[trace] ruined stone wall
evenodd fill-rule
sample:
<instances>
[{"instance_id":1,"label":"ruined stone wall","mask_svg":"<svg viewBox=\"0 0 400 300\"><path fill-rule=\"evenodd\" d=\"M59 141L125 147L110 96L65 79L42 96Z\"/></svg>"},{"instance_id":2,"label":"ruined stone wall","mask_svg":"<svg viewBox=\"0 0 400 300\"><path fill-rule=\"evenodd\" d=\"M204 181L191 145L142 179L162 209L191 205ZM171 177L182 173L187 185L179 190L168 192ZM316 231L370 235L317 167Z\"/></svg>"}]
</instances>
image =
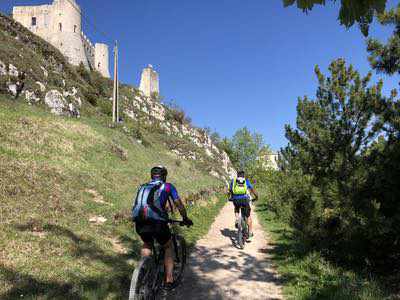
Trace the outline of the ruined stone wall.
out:
<instances>
[{"instance_id":1,"label":"ruined stone wall","mask_svg":"<svg viewBox=\"0 0 400 300\"><path fill-rule=\"evenodd\" d=\"M85 55L89 65L94 69L95 67L95 48L89 39L85 36L83 32L82 31L81 36L84 47Z\"/></svg>"},{"instance_id":2,"label":"ruined stone wall","mask_svg":"<svg viewBox=\"0 0 400 300\"><path fill-rule=\"evenodd\" d=\"M50 28L51 15L50 17L51 5L42 5L40 6L26 6L14 7L13 12L13 18L27 28L32 32L38 35L44 39L48 35ZM36 18L36 24L32 24L32 18Z\"/></svg>"},{"instance_id":3,"label":"ruined stone wall","mask_svg":"<svg viewBox=\"0 0 400 300\"><path fill-rule=\"evenodd\" d=\"M105 77L109 78L110 77L109 68L109 52L107 44L97 43L96 42L95 47L94 68L98 71Z\"/></svg>"},{"instance_id":4,"label":"ruined stone wall","mask_svg":"<svg viewBox=\"0 0 400 300\"><path fill-rule=\"evenodd\" d=\"M160 94L159 87L159 76L157 72L153 69L152 65L148 65L148 67L144 68L142 72L141 77L140 85L139 89L145 96L149 97L155 94L159 95Z\"/></svg>"},{"instance_id":5,"label":"ruined stone wall","mask_svg":"<svg viewBox=\"0 0 400 300\"><path fill-rule=\"evenodd\" d=\"M89 40L82 31L81 9L74 0L54 0L53 5L27 6L17 6L13 8L13 18L34 33L41 37L61 51L71 64L76 65L83 63L87 68L91 67L97 70L104 76L109 78L108 61L108 46L103 44L99 48L99 52L96 57L96 48ZM101 68L97 67L99 62L101 62Z\"/></svg>"}]
</instances>

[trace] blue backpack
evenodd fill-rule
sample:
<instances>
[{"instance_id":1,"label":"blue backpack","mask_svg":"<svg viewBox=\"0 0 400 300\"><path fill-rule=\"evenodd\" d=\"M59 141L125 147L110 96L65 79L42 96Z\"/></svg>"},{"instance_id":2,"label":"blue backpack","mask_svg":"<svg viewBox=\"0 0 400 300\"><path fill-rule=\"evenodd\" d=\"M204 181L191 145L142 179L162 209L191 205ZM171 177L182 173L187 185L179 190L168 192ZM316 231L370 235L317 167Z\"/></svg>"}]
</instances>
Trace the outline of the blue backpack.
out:
<instances>
[{"instance_id":1,"label":"blue backpack","mask_svg":"<svg viewBox=\"0 0 400 300\"><path fill-rule=\"evenodd\" d=\"M159 199L161 191L161 187L164 186L162 182L152 182L140 186L133 205L132 210L132 217L134 222L159 221L168 221L168 215L166 211L161 207Z\"/></svg>"}]
</instances>

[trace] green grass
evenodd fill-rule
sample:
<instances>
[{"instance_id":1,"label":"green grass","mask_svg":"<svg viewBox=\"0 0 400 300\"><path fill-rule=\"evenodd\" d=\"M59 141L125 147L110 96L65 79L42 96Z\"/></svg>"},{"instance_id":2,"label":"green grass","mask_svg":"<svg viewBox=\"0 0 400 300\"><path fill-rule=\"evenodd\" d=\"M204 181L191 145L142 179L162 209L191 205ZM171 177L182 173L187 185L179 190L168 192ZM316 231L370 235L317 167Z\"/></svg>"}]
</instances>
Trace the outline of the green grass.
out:
<instances>
[{"instance_id":1,"label":"green grass","mask_svg":"<svg viewBox=\"0 0 400 300\"><path fill-rule=\"evenodd\" d=\"M306 300L317 299L371 300L376 299L389 299L385 294L377 283L372 280L368 280L357 274L352 271L348 271L338 267L328 262L317 252L307 252L298 241L294 238L292 230L285 224L277 219L268 209L265 198L260 200L256 210L260 220L264 228L271 238L274 246L272 253L272 257L277 269L281 276L284 287L284 293L287 299L302 299Z\"/></svg>"},{"instance_id":2,"label":"green grass","mask_svg":"<svg viewBox=\"0 0 400 300\"><path fill-rule=\"evenodd\" d=\"M203 191L220 187L223 183L211 176L194 161L179 161L153 133L144 133L151 146L145 147L119 128L108 128L102 118L90 118L72 119L53 116L39 107L33 107L10 100L0 94L0 299L126 299L130 275L138 258L140 244L129 219L132 198L138 185L147 180L150 166L161 163L167 166L170 174L169 180L175 184L183 197ZM207 231L222 202L214 197L195 201L188 211L197 226L183 232L191 245ZM95 216L104 216L107 220L102 226L91 223L88 219Z\"/></svg>"}]
</instances>

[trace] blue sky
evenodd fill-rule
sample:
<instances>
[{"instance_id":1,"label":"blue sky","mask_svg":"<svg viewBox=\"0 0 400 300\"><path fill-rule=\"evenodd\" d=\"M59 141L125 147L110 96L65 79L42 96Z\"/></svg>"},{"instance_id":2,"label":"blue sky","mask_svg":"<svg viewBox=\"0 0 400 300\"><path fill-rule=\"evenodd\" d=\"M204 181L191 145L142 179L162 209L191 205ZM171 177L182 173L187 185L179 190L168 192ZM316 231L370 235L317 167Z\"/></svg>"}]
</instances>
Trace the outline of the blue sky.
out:
<instances>
[{"instance_id":1,"label":"blue sky","mask_svg":"<svg viewBox=\"0 0 400 300\"><path fill-rule=\"evenodd\" d=\"M285 145L284 124L295 124L297 98L304 95L315 96L316 82L313 69L317 63L324 71L332 59L343 57L365 75L369 69L365 47L365 40L356 26L348 30L341 26L337 20L338 4L318 7L306 15L294 7L284 8L281 0L204 0L200 1L158 0L133 1L77 0L87 18L98 27L86 26L85 30L93 42L117 39L120 45L120 77L123 82L138 85L141 69L150 63L159 71L161 93L165 100L174 100L189 114L196 126L207 126L226 136L231 136L237 128L245 126L262 134L269 145L276 150ZM9 12L13 5L28 5L49 3L49 0L26 0L6 1L0 2L0 11ZM371 29L370 36L385 40L393 29L374 24ZM384 77L386 91L398 86L398 77ZM398 1L390 0L388 5L394 5ZM98 31L106 32L107 37L103 37ZM375 81L383 76L374 76Z\"/></svg>"}]
</instances>

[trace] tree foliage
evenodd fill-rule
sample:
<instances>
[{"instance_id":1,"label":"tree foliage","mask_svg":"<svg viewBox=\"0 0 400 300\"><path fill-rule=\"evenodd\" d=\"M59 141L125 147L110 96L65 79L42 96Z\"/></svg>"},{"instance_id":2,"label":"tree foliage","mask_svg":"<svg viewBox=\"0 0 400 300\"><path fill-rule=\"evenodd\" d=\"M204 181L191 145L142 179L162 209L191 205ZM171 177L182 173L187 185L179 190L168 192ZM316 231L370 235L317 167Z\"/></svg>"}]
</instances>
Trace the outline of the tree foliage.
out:
<instances>
[{"instance_id":1,"label":"tree foliage","mask_svg":"<svg viewBox=\"0 0 400 300\"><path fill-rule=\"evenodd\" d=\"M368 35L368 31L370 23L372 22L375 14L384 12L386 6L387 0L341 0L341 6L338 18L341 24L349 28L356 23L358 23L364 35ZM284 5L285 7L290 6L296 4L298 8L306 12L312 10L315 5L326 5L327 2L335 2L335 0L325 1L327 0L283 0Z\"/></svg>"},{"instance_id":2,"label":"tree foliage","mask_svg":"<svg viewBox=\"0 0 400 300\"><path fill-rule=\"evenodd\" d=\"M379 72L385 73L391 75L396 74L400 74L400 4L397 7L391 10L379 15L378 19L381 24L387 26L393 26L394 30L393 34L389 39L386 44L382 44L381 42L376 39L369 39L367 49L370 55L369 58L372 68Z\"/></svg>"},{"instance_id":3,"label":"tree foliage","mask_svg":"<svg viewBox=\"0 0 400 300\"><path fill-rule=\"evenodd\" d=\"M224 150L228 155L236 170L244 170L250 178L251 177L263 180L263 175L266 168L262 157L271 152L269 146L265 144L262 135L256 132L252 133L246 126L237 130L231 139L224 137L226 138L221 139L218 145L220 149Z\"/></svg>"},{"instance_id":4,"label":"tree foliage","mask_svg":"<svg viewBox=\"0 0 400 300\"><path fill-rule=\"evenodd\" d=\"M233 154L232 159L235 166L239 169L245 170L249 171L253 169L256 163L259 156L259 153L262 148L264 144L263 139L261 135L257 133L252 133L245 127L237 130L231 140L232 154Z\"/></svg>"},{"instance_id":5,"label":"tree foliage","mask_svg":"<svg viewBox=\"0 0 400 300\"><path fill-rule=\"evenodd\" d=\"M282 163L283 171L280 175L279 184L274 187L280 191L270 202L273 208L288 219L305 243L311 247L320 249L325 255L339 261L382 269L389 265L394 268L400 266L400 184L399 106L399 102L395 100L395 94L388 98L382 95L382 82L370 85L371 73L363 78L352 66L348 66L340 59L333 62L329 67L330 77L325 77L317 67L316 72L319 84L315 101L305 97L298 102L296 129L286 125L286 134L289 144L282 152L283 158Z\"/></svg>"}]
</instances>

